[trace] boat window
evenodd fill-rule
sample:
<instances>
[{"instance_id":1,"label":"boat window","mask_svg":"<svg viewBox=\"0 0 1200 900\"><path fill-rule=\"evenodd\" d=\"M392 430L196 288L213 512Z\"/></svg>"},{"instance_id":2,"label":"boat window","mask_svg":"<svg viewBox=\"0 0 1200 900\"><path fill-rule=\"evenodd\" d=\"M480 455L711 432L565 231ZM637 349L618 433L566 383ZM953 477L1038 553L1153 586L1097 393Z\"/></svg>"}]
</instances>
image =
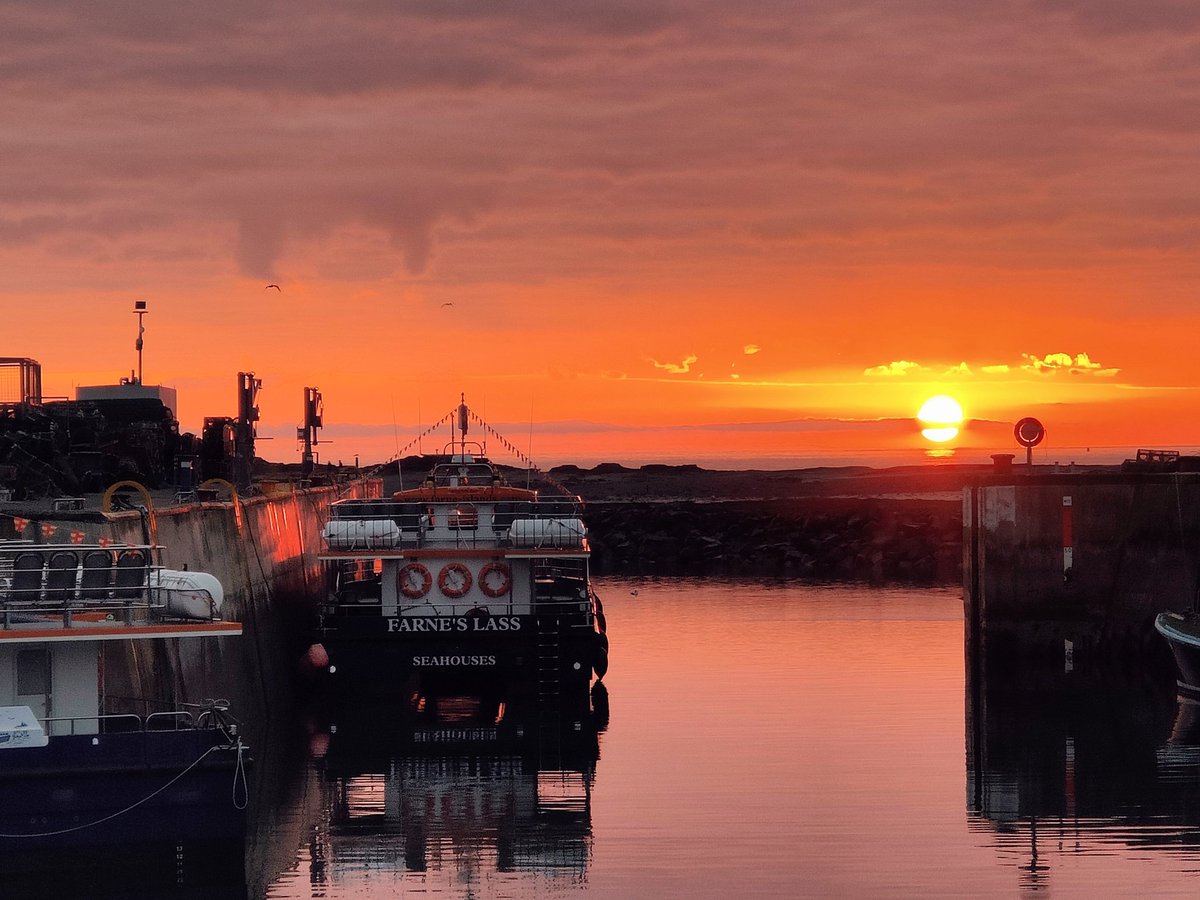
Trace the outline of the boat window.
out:
<instances>
[{"instance_id":1,"label":"boat window","mask_svg":"<svg viewBox=\"0 0 1200 900\"><path fill-rule=\"evenodd\" d=\"M435 468L433 475L434 485L438 487L483 486L490 486L493 482L493 468L488 464L455 464L453 465L441 465Z\"/></svg>"},{"instance_id":2,"label":"boat window","mask_svg":"<svg viewBox=\"0 0 1200 900\"><path fill-rule=\"evenodd\" d=\"M478 512L474 504L464 504L456 505L449 515L448 524L450 528L469 529L475 529L478 525Z\"/></svg>"},{"instance_id":3,"label":"boat window","mask_svg":"<svg viewBox=\"0 0 1200 900\"><path fill-rule=\"evenodd\" d=\"M44 648L29 648L20 650L16 657L16 692L17 696L42 695L49 694L50 671L48 650Z\"/></svg>"}]
</instances>

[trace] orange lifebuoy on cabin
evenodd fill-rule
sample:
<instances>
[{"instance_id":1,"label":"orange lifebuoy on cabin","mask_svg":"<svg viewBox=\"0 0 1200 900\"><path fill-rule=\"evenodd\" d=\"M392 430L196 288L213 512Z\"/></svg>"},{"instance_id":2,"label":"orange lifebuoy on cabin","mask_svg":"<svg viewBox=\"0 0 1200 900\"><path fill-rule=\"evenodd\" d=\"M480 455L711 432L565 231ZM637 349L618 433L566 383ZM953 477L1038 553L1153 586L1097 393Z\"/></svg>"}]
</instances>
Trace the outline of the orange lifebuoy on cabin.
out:
<instances>
[{"instance_id":1,"label":"orange lifebuoy on cabin","mask_svg":"<svg viewBox=\"0 0 1200 900\"><path fill-rule=\"evenodd\" d=\"M508 594L512 586L512 579L510 567L501 561L493 561L482 567L478 576L478 580L481 591L490 598L498 598Z\"/></svg>"},{"instance_id":2,"label":"orange lifebuoy on cabin","mask_svg":"<svg viewBox=\"0 0 1200 900\"><path fill-rule=\"evenodd\" d=\"M404 565L398 572L399 591L410 599L419 599L428 593L432 584L432 576L428 568L422 564L414 562Z\"/></svg>"},{"instance_id":3,"label":"orange lifebuoy on cabin","mask_svg":"<svg viewBox=\"0 0 1200 900\"><path fill-rule=\"evenodd\" d=\"M453 562L443 566L439 573L438 580L438 587L445 596L452 598L459 598L465 595L471 588L473 580L470 570L463 563Z\"/></svg>"}]
</instances>

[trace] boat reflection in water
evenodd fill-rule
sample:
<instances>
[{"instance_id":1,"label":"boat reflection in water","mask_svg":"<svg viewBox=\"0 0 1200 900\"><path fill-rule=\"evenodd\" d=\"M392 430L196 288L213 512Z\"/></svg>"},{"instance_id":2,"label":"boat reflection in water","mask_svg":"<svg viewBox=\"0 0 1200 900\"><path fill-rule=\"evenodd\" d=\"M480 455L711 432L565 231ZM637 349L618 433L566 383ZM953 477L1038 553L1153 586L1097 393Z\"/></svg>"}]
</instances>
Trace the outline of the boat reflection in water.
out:
<instances>
[{"instance_id":1,"label":"boat reflection in water","mask_svg":"<svg viewBox=\"0 0 1200 900\"><path fill-rule=\"evenodd\" d=\"M988 677L967 675L967 802L972 829L993 834L998 852L1021 870L1021 887L1036 889L1062 869L1069 854L1107 854L1115 843L1178 856L1181 867L1192 871L1200 858L1200 720L1194 701L1176 698L1170 670L1154 665L1142 670L1093 672L1014 668Z\"/></svg>"},{"instance_id":2,"label":"boat reflection in water","mask_svg":"<svg viewBox=\"0 0 1200 900\"><path fill-rule=\"evenodd\" d=\"M370 878L375 888L383 878L398 888L418 885L430 892L440 883L459 892L467 885L528 884L529 879L576 883L585 879L592 852L591 793L599 752L599 737L607 725L607 691L601 683L593 687L590 705L521 711L498 701L468 696L417 697L410 714L388 723L378 710L340 708L337 721L315 739L326 827L315 830L309 850L310 881L314 888Z\"/></svg>"},{"instance_id":3,"label":"boat reflection in water","mask_svg":"<svg viewBox=\"0 0 1200 900\"><path fill-rule=\"evenodd\" d=\"M174 804L169 808L148 805L127 811L94 827L32 840L0 842L0 864L4 872L0 897L94 900L98 898L159 898L168 896L177 900L215 900L246 897L244 849L246 827L244 816L215 803L200 805ZM222 776L218 784L208 776L201 782L194 782L184 790L193 796L214 795L229 800L230 780Z\"/></svg>"}]
</instances>

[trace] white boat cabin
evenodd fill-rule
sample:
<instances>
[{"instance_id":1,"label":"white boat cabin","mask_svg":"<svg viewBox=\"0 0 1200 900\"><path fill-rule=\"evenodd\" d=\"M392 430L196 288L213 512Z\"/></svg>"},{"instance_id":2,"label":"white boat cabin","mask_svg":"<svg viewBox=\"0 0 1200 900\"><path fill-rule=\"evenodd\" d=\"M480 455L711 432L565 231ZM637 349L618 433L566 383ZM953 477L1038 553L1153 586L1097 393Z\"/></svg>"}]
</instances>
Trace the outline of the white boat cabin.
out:
<instances>
[{"instance_id":1,"label":"white boat cabin","mask_svg":"<svg viewBox=\"0 0 1200 900\"><path fill-rule=\"evenodd\" d=\"M208 637L241 634L241 623L220 620L221 586L213 576L198 572L173 572L152 566L152 546L49 545L14 540L0 543L0 707L27 707L50 735L99 733L105 710L102 646L106 641L130 641L170 637Z\"/></svg>"}]
</instances>

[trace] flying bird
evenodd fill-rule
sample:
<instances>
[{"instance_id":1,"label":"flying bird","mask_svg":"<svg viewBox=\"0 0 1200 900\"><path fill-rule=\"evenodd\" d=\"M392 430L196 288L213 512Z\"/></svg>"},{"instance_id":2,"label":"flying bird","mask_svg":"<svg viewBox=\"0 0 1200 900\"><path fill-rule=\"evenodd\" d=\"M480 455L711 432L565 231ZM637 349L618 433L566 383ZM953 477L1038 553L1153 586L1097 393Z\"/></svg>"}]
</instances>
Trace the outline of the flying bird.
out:
<instances>
[{"instance_id":1,"label":"flying bird","mask_svg":"<svg viewBox=\"0 0 1200 900\"><path fill-rule=\"evenodd\" d=\"M274 289L282 293L280 286L274 283L265 285L265 289Z\"/></svg>"},{"instance_id":2,"label":"flying bird","mask_svg":"<svg viewBox=\"0 0 1200 900\"><path fill-rule=\"evenodd\" d=\"M449 307L453 306L453 302L447 301L448 302L444 302L440 305L444 308L445 307Z\"/></svg>"}]
</instances>

